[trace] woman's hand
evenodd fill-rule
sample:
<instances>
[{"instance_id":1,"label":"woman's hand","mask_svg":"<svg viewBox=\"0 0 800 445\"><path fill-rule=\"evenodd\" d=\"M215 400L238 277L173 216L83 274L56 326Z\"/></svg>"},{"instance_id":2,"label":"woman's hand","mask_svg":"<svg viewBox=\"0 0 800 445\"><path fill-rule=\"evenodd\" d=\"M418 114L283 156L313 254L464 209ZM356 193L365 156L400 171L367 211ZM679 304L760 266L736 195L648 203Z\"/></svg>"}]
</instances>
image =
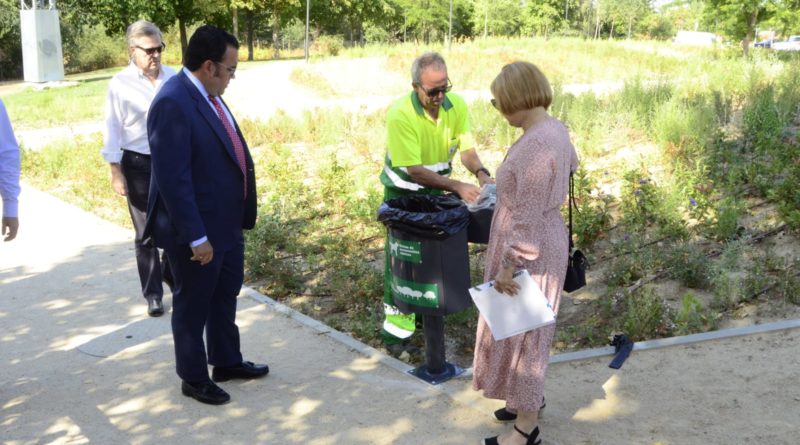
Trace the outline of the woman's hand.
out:
<instances>
[{"instance_id":1,"label":"woman's hand","mask_svg":"<svg viewBox=\"0 0 800 445\"><path fill-rule=\"evenodd\" d=\"M498 292L513 296L517 295L520 287L513 279L513 273L514 269L513 266L501 266L494 280L494 287Z\"/></svg>"}]
</instances>

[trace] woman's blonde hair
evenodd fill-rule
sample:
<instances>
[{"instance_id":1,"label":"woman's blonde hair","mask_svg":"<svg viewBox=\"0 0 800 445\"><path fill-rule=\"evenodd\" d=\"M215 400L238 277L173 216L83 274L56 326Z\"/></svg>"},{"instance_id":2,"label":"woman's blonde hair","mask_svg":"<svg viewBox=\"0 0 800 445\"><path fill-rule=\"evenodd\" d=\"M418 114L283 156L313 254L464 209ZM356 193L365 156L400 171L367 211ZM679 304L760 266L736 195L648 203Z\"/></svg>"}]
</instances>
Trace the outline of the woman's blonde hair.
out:
<instances>
[{"instance_id":1,"label":"woman's blonde hair","mask_svg":"<svg viewBox=\"0 0 800 445\"><path fill-rule=\"evenodd\" d=\"M493 81L490 87L491 92L496 101L497 108L504 114L511 114L521 110L532 109L540 106L547 109L552 102L553 96L552 89L545 75L534 65L528 62L518 61L504 66L499 74Z\"/></svg>"}]
</instances>

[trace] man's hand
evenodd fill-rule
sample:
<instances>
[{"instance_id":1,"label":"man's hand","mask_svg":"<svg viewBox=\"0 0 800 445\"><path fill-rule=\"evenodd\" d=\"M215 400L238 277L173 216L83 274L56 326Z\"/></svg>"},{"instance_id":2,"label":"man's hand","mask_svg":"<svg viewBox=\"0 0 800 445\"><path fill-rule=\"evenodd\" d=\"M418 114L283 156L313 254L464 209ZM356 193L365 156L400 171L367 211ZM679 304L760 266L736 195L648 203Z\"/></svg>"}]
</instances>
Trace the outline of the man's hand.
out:
<instances>
[{"instance_id":1,"label":"man's hand","mask_svg":"<svg viewBox=\"0 0 800 445\"><path fill-rule=\"evenodd\" d=\"M13 240L16 236L18 231L19 223L18 217L3 217L2 220L2 232L1 232L4 237L4 241L7 242Z\"/></svg>"},{"instance_id":2,"label":"man's hand","mask_svg":"<svg viewBox=\"0 0 800 445\"><path fill-rule=\"evenodd\" d=\"M193 261L199 261L202 267L212 261L213 257L213 248L209 241L206 241L196 247L192 247L193 256L190 259Z\"/></svg>"},{"instance_id":3,"label":"man's hand","mask_svg":"<svg viewBox=\"0 0 800 445\"><path fill-rule=\"evenodd\" d=\"M127 196L127 189L124 176L118 163L112 163L110 164L112 179L111 177L112 186L113 190L117 193L122 196Z\"/></svg>"},{"instance_id":4,"label":"man's hand","mask_svg":"<svg viewBox=\"0 0 800 445\"><path fill-rule=\"evenodd\" d=\"M479 198L480 194L480 188L472 184L461 182L456 182L453 186L453 191L458 194L461 199L469 203L473 203Z\"/></svg>"},{"instance_id":5,"label":"man's hand","mask_svg":"<svg viewBox=\"0 0 800 445\"><path fill-rule=\"evenodd\" d=\"M483 171L479 171L477 175L478 180L481 187L487 184L493 184L495 183L495 179L490 176Z\"/></svg>"},{"instance_id":6,"label":"man's hand","mask_svg":"<svg viewBox=\"0 0 800 445\"><path fill-rule=\"evenodd\" d=\"M494 287L498 292L513 296L517 295L520 288L519 284L513 281L513 267L504 267L502 265L496 276L494 282Z\"/></svg>"}]
</instances>

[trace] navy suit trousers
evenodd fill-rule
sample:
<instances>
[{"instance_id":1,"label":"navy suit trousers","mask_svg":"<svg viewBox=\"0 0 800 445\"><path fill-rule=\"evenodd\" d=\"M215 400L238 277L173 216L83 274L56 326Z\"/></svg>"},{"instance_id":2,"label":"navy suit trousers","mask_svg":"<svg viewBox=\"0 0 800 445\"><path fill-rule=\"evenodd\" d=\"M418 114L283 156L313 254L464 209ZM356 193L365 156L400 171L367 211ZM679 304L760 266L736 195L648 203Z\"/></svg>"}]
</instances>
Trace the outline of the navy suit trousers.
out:
<instances>
[{"instance_id":1,"label":"navy suit trousers","mask_svg":"<svg viewBox=\"0 0 800 445\"><path fill-rule=\"evenodd\" d=\"M207 365L220 366L235 366L242 362L239 331L235 321L238 295L243 282L244 243L240 242L228 251L214 250L213 260L202 267L199 262L190 260L192 253L188 245L166 250L172 270L174 280L172 320L172 327L178 376L183 380L195 383L209 380ZM206 344L203 339L204 328L206 335Z\"/></svg>"}]
</instances>

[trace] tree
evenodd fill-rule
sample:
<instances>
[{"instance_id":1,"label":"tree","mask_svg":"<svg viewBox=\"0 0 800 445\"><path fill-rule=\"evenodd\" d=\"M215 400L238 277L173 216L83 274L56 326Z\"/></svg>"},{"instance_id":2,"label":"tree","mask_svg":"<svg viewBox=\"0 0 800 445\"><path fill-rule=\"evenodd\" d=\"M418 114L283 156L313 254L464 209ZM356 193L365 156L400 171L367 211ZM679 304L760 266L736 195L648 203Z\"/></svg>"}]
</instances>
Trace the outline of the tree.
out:
<instances>
[{"instance_id":1,"label":"tree","mask_svg":"<svg viewBox=\"0 0 800 445\"><path fill-rule=\"evenodd\" d=\"M18 0L0 0L0 79L19 77L22 72L22 63L20 25L19 21L20 15L18 8L19 4Z\"/></svg>"},{"instance_id":2,"label":"tree","mask_svg":"<svg viewBox=\"0 0 800 445\"><path fill-rule=\"evenodd\" d=\"M639 21L650 12L650 7L646 0L607 0L605 5L608 5L607 16L610 26L610 37L612 37L616 28L624 29L628 38L632 36L634 23Z\"/></svg>"},{"instance_id":3,"label":"tree","mask_svg":"<svg viewBox=\"0 0 800 445\"><path fill-rule=\"evenodd\" d=\"M778 0L772 5L774 8L774 13L768 22L780 35L785 36L793 34L800 34L800 0Z\"/></svg>"},{"instance_id":4,"label":"tree","mask_svg":"<svg viewBox=\"0 0 800 445\"><path fill-rule=\"evenodd\" d=\"M543 35L546 39L550 32L559 27L564 21L563 11L560 9L563 4L561 0L541 0L543 1L530 2L526 5L524 16L523 32L530 35L535 34Z\"/></svg>"},{"instance_id":5,"label":"tree","mask_svg":"<svg viewBox=\"0 0 800 445\"><path fill-rule=\"evenodd\" d=\"M370 23L378 25L382 24L387 17L394 11L388 1L384 0L339 0L343 18L345 23L347 23L349 38L350 42L358 42L363 45L364 41L364 30L365 24Z\"/></svg>"},{"instance_id":6,"label":"tree","mask_svg":"<svg viewBox=\"0 0 800 445\"><path fill-rule=\"evenodd\" d=\"M94 24L103 24L108 34L113 35L124 33L128 25L140 19L145 19L154 23L165 31L177 22L179 30L182 52L186 49L188 42L187 27L198 22L213 23L219 25L224 21L220 17L229 14L228 5L224 0L129 0L125 1L111 0L60 0L60 8L63 14L76 14L83 23Z\"/></svg>"},{"instance_id":7,"label":"tree","mask_svg":"<svg viewBox=\"0 0 800 445\"><path fill-rule=\"evenodd\" d=\"M755 30L760 20L766 20L774 13L776 0L707 0L706 11L709 17L713 17L717 25L717 31L736 41L741 41L743 53L746 57L749 51L749 47L754 38Z\"/></svg>"},{"instance_id":8,"label":"tree","mask_svg":"<svg viewBox=\"0 0 800 445\"><path fill-rule=\"evenodd\" d=\"M401 7L404 15L404 31L411 30L417 37L422 39L427 44L439 34L445 35L448 24L449 10L449 2L442 0L397 0L397 4Z\"/></svg>"},{"instance_id":9,"label":"tree","mask_svg":"<svg viewBox=\"0 0 800 445\"><path fill-rule=\"evenodd\" d=\"M513 35L519 33L523 23L523 8L519 0L473 0L475 15L474 23L476 27L476 33L481 33L485 38L488 34L497 35ZM529 2L530 5L535 2Z\"/></svg>"},{"instance_id":10,"label":"tree","mask_svg":"<svg viewBox=\"0 0 800 445\"><path fill-rule=\"evenodd\" d=\"M280 45L279 36L282 25L291 20L297 13L301 6L304 12L305 1L296 0L231 0L230 6L235 9L245 11L245 21L248 49L248 60L253 60L255 33L257 23L261 17L268 16L270 21L273 47L273 59L280 59Z\"/></svg>"}]
</instances>

